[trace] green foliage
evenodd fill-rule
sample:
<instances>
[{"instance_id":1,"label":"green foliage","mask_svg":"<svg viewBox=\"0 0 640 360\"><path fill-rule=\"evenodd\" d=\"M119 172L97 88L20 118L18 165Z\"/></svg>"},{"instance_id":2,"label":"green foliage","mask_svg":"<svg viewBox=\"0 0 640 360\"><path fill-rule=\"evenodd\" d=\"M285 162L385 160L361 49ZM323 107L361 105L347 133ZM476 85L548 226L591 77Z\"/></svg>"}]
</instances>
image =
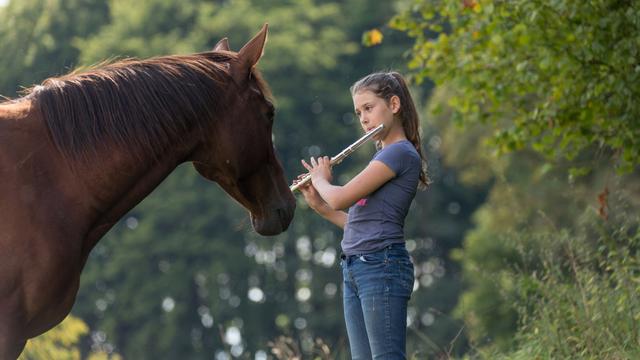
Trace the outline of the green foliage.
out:
<instances>
[{"instance_id":1,"label":"green foliage","mask_svg":"<svg viewBox=\"0 0 640 360\"><path fill-rule=\"evenodd\" d=\"M517 245L524 261L520 268L510 274L517 290L512 299L519 311L521 325L516 336L518 349L504 356L496 357L502 359L559 358L586 359L631 359L640 356L640 299L637 295L640 291L640 220L636 215L625 216L605 222L589 213L576 231L565 230L534 235L518 234L505 240Z\"/></svg>"},{"instance_id":2,"label":"green foliage","mask_svg":"<svg viewBox=\"0 0 640 360\"><path fill-rule=\"evenodd\" d=\"M427 78L439 85L446 84L456 89L455 95L449 99L453 121L465 124L490 124L493 129L492 137L495 151L504 153L529 147L544 155L547 159L573 159L586 150L596 148L615 160L615 165L621 173L631 172L640 162L640 107L637 100L640 95L640 43L637 35L640 30L640 11L635 1L604 0L600 1L565 1L523 0L504 1L476 0L457 1L443 0L431 1L413 0L406 10L391 20L390 25L415 38L410 65L416 72L416 80L421 81ZM592 167L588 162L575 164L572 174L579 175Z\"/></svg>"},{"instance_id":3,"label":"green foliage","mask_svg":"<svg viewBox=\"0 0 640 360\"><path fill-rule=\"evenodd\" d=\"M471 286L464 294L458 304L458 313L465 318L474 352L483 359L544 359L548 358L613 359L635 358L640 350L639 325L640 303L637 298L640 264L639 239L638 198L625 191L617 191L608 200L613 206L605 222L593 208L588 208L576 221L560 228L552 224L545 228L528 226L505 229L483 237L479 230L487 227L486 219L466 238L464 250L456 253L458 259L464 261L465 278ZM489 212L485 207L478 213Z\"/></svg>"},{"instance_id":4,"label":"green foliage","mask_svg":"<svg viewBox=\"0 0 640 360\"><path fill-rule=\"evenodd\" d=\"M636 174L614 178L606 160L587 153L582 157L592 162L593 170L588 174L567 183L564 169L569 166L561 161L551 165L533 151L520 151L499 156L491 152L486 139L491 136L490 129L480 124L466 124L461 126L449 120L453 111L448 101L454 92L450 87L442 86L436 89L430 100L428 118L441 139L440 149L444 163L459 170L462 181L469 185L490 184L490 191L484 204L479 207L473 215L474 227L466 233L463 248L451 252L451 257L461 263L464 281L466 288L458 302L456 314L464 320L471 345L475 350L490 351L506 350L513 346L513 338L518 328L518 309L511 300L520 290L520 285L513 280L512 269L522 264L522 259L517 242L502 241L506 234L516 234L524 239L529 234L553 231L560 228L573 229L579 227L578 218L586 210L596 214L604 204L605 214L609 211L608 204L614 205L622 199L632 204L626 211L633 213L640 207ZM529 235L528 247L546 246L534 241L534 235ZM611 191L611 195L602 199L602 203L596 201L604 190Z\"/></svg>"}]
</instances>

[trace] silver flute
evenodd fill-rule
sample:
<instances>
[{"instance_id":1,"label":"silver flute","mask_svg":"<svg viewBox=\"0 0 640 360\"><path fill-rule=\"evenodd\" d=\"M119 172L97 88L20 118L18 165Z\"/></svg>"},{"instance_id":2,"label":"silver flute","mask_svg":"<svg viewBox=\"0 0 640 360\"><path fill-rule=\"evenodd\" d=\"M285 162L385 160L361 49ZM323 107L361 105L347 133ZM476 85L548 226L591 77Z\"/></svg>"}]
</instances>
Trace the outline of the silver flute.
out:
<instances>
[{"instance_id":1,"label":"silver flute","mask_svg":"<svg viewBox=\"0 0 640 360\"><path fill-rule=\"evenodd\" d=\"M346 148L341 152L335 156L331 158L330 163L332 166L340 163L349 155L362 145L372 138L382 130L384 126L381 123L380 125L368 132L355 142ZM290 190L293 192L306 183L311 180L310 174L306 174L300 181L290 186Z\"/></svg>"}]
</instances>

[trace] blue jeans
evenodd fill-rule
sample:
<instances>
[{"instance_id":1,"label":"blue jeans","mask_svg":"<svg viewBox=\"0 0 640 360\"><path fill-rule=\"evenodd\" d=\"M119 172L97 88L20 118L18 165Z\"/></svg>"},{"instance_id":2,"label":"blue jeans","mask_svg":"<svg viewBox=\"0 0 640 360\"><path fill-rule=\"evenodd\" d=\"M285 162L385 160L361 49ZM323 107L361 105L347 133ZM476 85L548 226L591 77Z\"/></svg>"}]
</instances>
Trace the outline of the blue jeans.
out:
<instances>
[{"instance_id":1,"label":"blue jeans","mask_svg":"<svg viewBox=\"0 0 640 360\"><path fill-rule=\"evenodd\" d=\"M413 266L408 253L403 244L393 244L377 252L360 255L342 256L341 264L343 275L343 296L344 314L350 346L352 359L406 359L406 330L407 304L412 292L414 280L414 273Z\"/></svg>"}]
</instances>

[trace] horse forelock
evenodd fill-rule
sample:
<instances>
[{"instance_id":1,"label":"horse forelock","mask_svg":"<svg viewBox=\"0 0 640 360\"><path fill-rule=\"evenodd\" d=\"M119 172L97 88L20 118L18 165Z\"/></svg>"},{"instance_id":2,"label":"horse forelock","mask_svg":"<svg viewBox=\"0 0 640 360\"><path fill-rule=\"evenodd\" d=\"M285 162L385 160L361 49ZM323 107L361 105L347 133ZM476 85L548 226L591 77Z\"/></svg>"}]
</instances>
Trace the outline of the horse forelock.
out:
<instances>
[{"instance_id":1,"label":"horse forelock","mask_svg":"<svg viewBox=\"0 0 640 360\"><path fill-rule=\"evenodd\" d=\"M157 156L170 144L183 144L193 140L186 137L194 128L203 136L211 120L224 111L225 90L232 77L226 65L234 56L221 52L210 52L199 54L180 56L169 56L140 60L129 59L88 69L81 69L60 77L48 79L32 89L28 97L32 99L41 113L55 145L66 158L77 160L91 160L99 150L107 150L114 146L124 149L134 157L142 160Z\"/></svg>"}]
</instances>

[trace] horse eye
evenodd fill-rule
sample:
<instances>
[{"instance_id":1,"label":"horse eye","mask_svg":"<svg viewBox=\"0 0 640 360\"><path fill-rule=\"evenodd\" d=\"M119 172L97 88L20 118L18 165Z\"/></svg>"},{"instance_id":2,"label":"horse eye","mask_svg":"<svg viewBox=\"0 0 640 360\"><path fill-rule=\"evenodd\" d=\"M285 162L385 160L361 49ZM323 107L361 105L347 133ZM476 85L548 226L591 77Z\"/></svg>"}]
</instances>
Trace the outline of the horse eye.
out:
<instances>
[{"instance_id":1,"label":"horse eye","mask_svg":"<svg viewBox=\"0 0 640 360\"><path fill-rule=\"evenodd\" d=\"M267 102L268 106L267 115L270 119L273 119L275 114L275 109L274 105L270 102Z\"/></svg>"}]
</instances>

